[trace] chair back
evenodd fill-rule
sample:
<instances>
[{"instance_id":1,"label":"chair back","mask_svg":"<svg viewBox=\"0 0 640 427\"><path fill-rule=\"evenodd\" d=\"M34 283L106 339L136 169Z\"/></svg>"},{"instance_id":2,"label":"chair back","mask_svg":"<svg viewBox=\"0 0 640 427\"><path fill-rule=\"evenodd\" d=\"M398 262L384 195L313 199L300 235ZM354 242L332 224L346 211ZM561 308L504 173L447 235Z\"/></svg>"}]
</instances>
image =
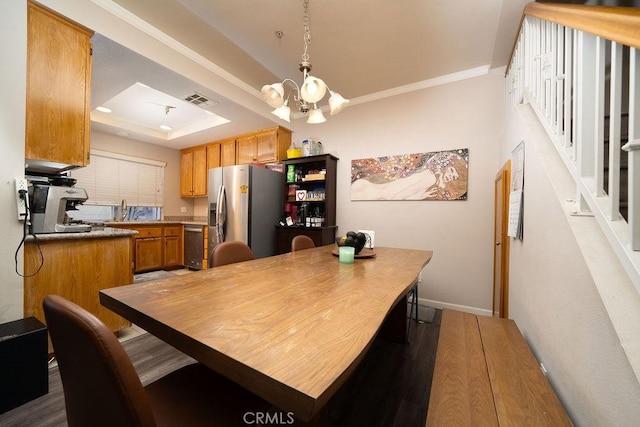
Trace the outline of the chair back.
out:
<instances>
[{"instance_id":1,"label":"chair back","mask_svg":"<svg viewBox=\"0 0 640 427\"><path fill-rule=\"evenodd\" d=\"M248 245L239 241L229 241L218 244L215 248L213 254L213 267L251 260L253 260L254 256L252 251Z\"/></svg>"},{"instance_id":2,"label":"chair back","mask_svg":"<svg viewBox=\"0 0 640 427\"><path fill-rule=\"evenodd\" d=\"M113 333L96 317L77 305L57 295L45 296L43 303L44 314L58 364L64 392L68 426L156 426L149 399L127 354Z\"/></svg>"},{"instance_id":3,"label":"chair back","mask_svg":"<svg viewBox=\"0 0 640 427\"><path fill-rule=\"evenodd\" d=\"M314 241L309 237L305 235L297 235L292 239L292 243L291 248L293 252L306 249L312 248L316 247Z\"/></svg>"}]
</instances>

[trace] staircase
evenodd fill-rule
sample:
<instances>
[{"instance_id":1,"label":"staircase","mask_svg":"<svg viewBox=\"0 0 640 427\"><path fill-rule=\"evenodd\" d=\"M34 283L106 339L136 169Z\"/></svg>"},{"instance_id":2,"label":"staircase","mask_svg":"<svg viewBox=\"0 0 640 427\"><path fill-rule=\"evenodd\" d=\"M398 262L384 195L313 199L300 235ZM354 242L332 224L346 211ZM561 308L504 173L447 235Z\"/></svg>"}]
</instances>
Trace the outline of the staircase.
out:
<instances>
[{"instance_id":1,"label":"staircase","mask_svg":"<svg viewBox=\"0 0 640 427\"><path fill-rule=\"evenodd\" d=\"M594 232L606 238L606 242L591 236L577 238L582 254L589 265L593 281L631 367L640 382L640 258L640 30L640 8L635 8L529 3L526 7L506 75L507 104L515 109L519 104L528 103L568 171L575 185L575 195L568 215L593 216L602 233ZM611 272L598 263L608 258L607 266L614 264L616 256L628 277L607 275ZM573 228L574 236L585 230ZM572 228L578 221L567 221ZM593 241L603 242L593 246Z\"/></svg>"},{"instance_id":2,"label":"staircase","mask_svg":"<svg viewBox=\"0 0 640 427\"><path fill-rule=\"evenodd\" d=\"M525 9L524 16L506 75L508 101L514 104L528 101L543 125L576 183L575 212L580 215L591 214L595 217L631 279L636 289L640 294L640 32L640 9L594 6L529 3Z\"/></svg>"}]
</instances>

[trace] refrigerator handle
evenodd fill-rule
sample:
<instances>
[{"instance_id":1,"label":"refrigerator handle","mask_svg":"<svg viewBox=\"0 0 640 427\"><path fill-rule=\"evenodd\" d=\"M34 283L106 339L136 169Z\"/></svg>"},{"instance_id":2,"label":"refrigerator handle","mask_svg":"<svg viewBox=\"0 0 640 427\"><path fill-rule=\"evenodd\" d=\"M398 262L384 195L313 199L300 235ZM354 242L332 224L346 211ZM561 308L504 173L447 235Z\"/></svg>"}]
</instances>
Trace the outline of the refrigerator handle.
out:
<instances>
[{"instance_id":1,"label":"refrigerator handle","mask_svg":"<svg viewBox=\"0 0 640 427\"><path fill-rule=\"evenodd\" d=\"M221 243L225 241L226 225L227 210L226 203L226 190L224 185L221 185L219 189L217 204L218 207L216 215L217 239L217 243Z\"/></svg>"}]
</instances>

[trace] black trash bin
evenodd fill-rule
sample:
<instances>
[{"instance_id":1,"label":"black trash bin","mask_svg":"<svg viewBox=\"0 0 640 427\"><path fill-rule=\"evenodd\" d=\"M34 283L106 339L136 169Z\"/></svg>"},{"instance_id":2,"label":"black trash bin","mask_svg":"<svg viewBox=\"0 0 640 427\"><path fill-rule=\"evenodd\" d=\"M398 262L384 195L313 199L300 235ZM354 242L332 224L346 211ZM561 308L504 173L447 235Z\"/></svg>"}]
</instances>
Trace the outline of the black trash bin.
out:
<instances>
[{"instance_id":1,"label":"black trash bin","mask_svg":"<svg viewBox=\"0 0 640 427\"><path fill-rule=\"evenodd\" d=\"M0 325L0 413L3 413L48 393L48 350L47 329L45 325L32 316Z\"/></svg>"}]
</instances>

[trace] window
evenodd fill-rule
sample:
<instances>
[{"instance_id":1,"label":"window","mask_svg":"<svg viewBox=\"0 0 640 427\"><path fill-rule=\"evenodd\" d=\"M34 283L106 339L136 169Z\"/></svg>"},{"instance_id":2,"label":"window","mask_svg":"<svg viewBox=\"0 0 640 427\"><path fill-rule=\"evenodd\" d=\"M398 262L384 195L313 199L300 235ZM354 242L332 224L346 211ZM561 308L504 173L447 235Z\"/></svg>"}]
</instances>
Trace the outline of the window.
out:
<instances>
[{"instance_id":1,"label":"window","mask_svg":"<svg viewBox=\"0 0 640 427\"><path fill-rule=\"evenodd\" d=\"M160 219L164 200L164 169L167 163L152 160L95 150L91 150L91 162L88 166L71 171L70 175L78 180L75 186L83 188L87 191L88 199L80 208L78 212L68 213L75 219L104 220L118 218L122 218L120 208L122 201L125 200L128 207L126 219Z\"/></svg>"}]
</instances>

